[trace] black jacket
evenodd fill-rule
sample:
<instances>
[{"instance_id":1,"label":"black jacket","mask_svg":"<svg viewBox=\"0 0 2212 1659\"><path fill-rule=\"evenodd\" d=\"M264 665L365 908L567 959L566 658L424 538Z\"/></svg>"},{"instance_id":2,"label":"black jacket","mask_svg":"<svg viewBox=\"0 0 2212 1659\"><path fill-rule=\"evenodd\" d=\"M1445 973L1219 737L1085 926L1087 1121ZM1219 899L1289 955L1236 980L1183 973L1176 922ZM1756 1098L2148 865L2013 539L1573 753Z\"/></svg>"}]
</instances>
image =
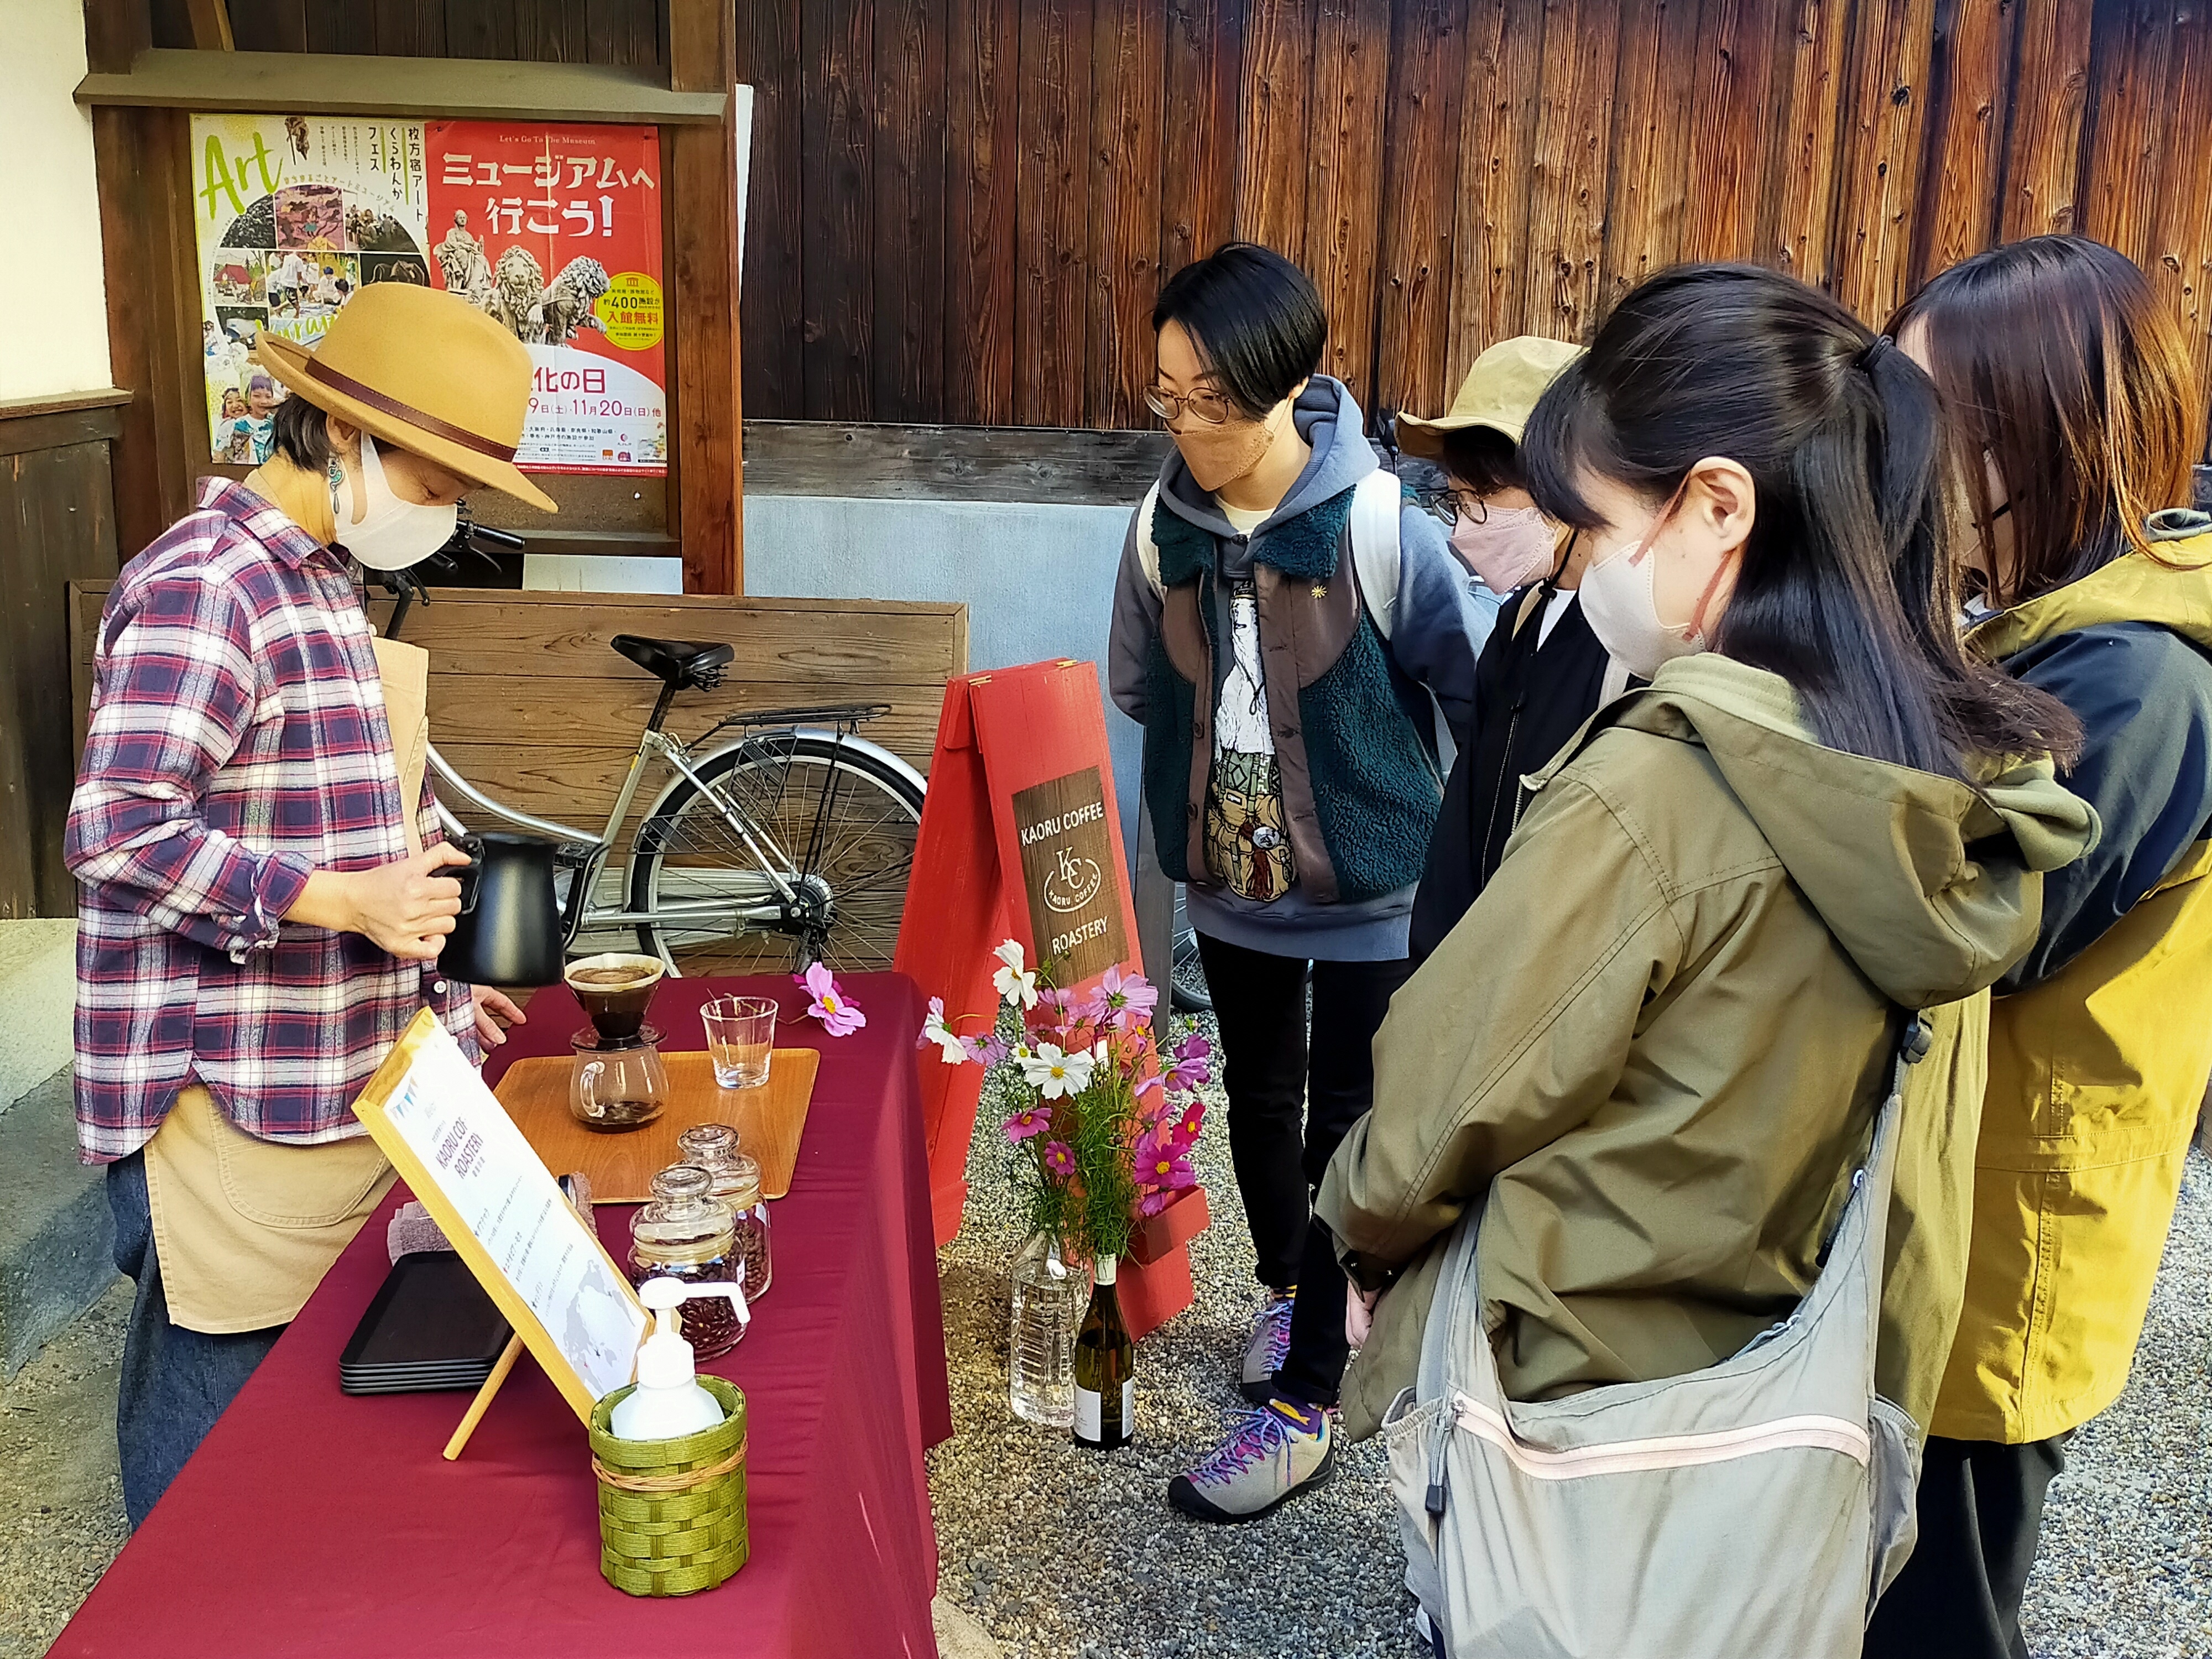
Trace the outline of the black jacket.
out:
<instances>
[{"instance_id":1,"label":"black jacket","mask_svg":"<svg viewBox=\"0 0 2212 1659\"><path fill-rule=\"evenodd\" d=\"M1525 804L1519 780L1547 763L1598 708L1609 659L1577 603L1570 602L1547 638L1540 640L1543 611L1554 591L1547 581L1510 597L1476 665L1476 727L1471 741L1455 757L1412 911L1409 953L1417 967L1457 924L1496 870Z\"/></svg>"}]
</instances>

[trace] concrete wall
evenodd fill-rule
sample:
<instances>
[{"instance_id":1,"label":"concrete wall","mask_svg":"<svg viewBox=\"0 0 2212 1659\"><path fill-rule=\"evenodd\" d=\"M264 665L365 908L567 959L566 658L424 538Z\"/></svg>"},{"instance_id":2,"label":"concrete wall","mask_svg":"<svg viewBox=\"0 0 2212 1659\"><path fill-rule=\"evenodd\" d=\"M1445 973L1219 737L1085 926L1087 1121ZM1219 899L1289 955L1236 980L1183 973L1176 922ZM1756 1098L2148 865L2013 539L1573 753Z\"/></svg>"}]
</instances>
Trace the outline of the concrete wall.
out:
<instances>
[{"instance_id":1,"label":"concrete wall","mask_svg":"<svg viewBox=\"0 0 2212 1659\"><path fill-rule=\"evenodd\" d=\"M5 345L0 347L0 401L102 389L111 385L102 258L90 118L70 96L87 70L82 0L5 0L0 27L0 154L9 158L9 222L17 238L17 256L0 262L0 318L7 319Z\"/></svg>"},{"instance_id":2,"label":"concrete wall","mask_svg":"<svg viewBox=\"0 0 2212 1659\"><path fill-rule=\"evenodd\" d=\"M744 501L746 592L757 596L951 600L969 605L970 671L1067 657L1099 664L1103 693L1112 594L1125 532L1134 506L1091 506L814 497L748 493ZM1108 702L1107 717L1126 844L1134 848L1140 730Z\"/></svg>"}]
</instances>

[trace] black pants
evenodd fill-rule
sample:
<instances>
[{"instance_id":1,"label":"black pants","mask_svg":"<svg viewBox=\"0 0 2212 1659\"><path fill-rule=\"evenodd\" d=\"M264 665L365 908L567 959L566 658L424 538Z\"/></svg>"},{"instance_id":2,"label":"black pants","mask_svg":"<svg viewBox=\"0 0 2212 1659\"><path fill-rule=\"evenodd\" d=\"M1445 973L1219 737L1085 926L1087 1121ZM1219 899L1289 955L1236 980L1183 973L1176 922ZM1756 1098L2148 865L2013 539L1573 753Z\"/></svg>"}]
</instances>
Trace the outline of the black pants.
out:
<instances>
[{"instance_id":1,"label":"black pants","mask_svg":"<svg viewBox=\"0 0 2212 1659\"><path fill-rule=\"evenodd\" d=\"M1926 1443L1917 1499L1918 1540L1908 1563L1884 1595L1865 1636L1863 1654L1875 1659L2028 1659L2019 1617L2025 1585L2034 1558L2048 1485L2063 1469L2066 1434L2043 1442L2014 1444L1931 1437Z\"/></svg>"},{"instance_id":2,"label":"black pants","mask_svg":"<svg viewBox=\"0 0 2212 1659\"><path fill-rule=\"evenodd\" d=\"M118 1269L135 1280L137 1290L127 1328L119 1385L117 1428L126 1516L135 1530L280 1337L283 1326L238 1334L205 1334L171 1323L151 1224L143 1152L108 1165L107 1194L116 1227L115 1258Z\"/></svg>"},{"instance_id":3,"label":"black pants","mask_svg":"<svg viewBox=\"0 0 2212 1659\"><path fill-rule=\"evenodd\" d=\"M1395 992L1411 973L1407 962L1309 962L1249 950L1200 933L1198 942L1221 1034L1232 1161L1257 1255L1257 1277L1273 1289L1300 1289L1291 1317L1289 1352L1276 1380L1284 1391L1310 1405L1335 1404L1348 1352L1344 1331L1346 1281L1327 1231L1312 1219L1310 1201L1346 1132L1373 1103L1371 1042ZM1314 1018L1310 1036L1306 991L1310 975Z\"/></svg>"}]
</instances>

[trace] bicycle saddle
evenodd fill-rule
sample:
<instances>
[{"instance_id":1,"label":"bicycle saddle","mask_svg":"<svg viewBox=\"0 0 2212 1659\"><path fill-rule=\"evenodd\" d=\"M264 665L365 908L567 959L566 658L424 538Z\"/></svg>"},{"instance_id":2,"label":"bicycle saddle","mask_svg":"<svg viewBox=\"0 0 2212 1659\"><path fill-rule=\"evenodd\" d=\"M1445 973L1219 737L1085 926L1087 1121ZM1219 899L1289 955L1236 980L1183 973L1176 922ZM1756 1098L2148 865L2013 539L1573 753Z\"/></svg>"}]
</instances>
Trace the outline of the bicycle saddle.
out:
<instances>
[{"instance_id":1,"label":"bicycle saddle","mask_svg":"<svg viewBox=\"0 0 2212 1659\"><path fill-rule=\"evenodd\" d=\"M611 646L626 658L673 686L709 690L720 679L718 671L733 659L733 646L725 643L672 641L623 635L612 637Z\"/></svg>"}]
</instances>

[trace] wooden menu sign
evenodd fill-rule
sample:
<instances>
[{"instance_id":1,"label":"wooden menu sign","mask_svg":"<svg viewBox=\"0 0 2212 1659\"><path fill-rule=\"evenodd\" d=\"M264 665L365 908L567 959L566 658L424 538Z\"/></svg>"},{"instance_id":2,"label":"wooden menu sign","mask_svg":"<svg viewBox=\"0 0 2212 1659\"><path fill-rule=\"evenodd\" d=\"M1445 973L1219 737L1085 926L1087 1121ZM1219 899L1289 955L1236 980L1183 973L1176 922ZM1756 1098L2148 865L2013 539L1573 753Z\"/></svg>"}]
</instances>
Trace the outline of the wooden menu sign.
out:
<instances>
[{"instance_id":1,"label":"wooden menu sign","mask_svg":"<svg viewBox=\"0 0 2212 1659\"><path fill-rule=\"evenodd\" d=\"M420 1010L352 1106L354 1112L577 1414L587 1422L597 1400L629 1381L647 1317L623 1272L568 1200L554 1177L450 1035L427 1008Z\"/></svg>"},{"instance_id":2,"label":"wooden menu sign","mask_svg":"<svg viewBox=\"0 0 2212 1659\"><path fill-rule=\"evenodd\" d=\"M1016 792L1012 801L1033 939L1039 942L1039 957L1060 962L1068 983L1087 981L1130 957L1123 916L1126 901L1107 878L1120 857L1107 829L1108 795L1100 769L1095 766Z\"/></svg>"},{"instance_id":3,"label":"wooden menu sign","mask_svg":"<svg viewBox=\"0 0 2212 1659\"><path fill-rule=\"evenodd\" d=\"M930 996L942 997L949 1019L997 1009L993 951L1008 937L1021 941L1031 965L1054 957L1060 984L1081 991L1114 965L1134 966L1137 936L1097 666L1066 659L956 678L947 687L894 965ZM948 1243L958 1231L967 1192L964 1172L983 1080L981 1066L941 1064L933 1049L921 1057L921 1088L937 1243ZM1133 1257L1121 1267L1121 1302L1133 1332L1141 1335L1192 1302L1188 1252L1177 1243L1148 1264Z\"/></svg>"}]
</instances>

